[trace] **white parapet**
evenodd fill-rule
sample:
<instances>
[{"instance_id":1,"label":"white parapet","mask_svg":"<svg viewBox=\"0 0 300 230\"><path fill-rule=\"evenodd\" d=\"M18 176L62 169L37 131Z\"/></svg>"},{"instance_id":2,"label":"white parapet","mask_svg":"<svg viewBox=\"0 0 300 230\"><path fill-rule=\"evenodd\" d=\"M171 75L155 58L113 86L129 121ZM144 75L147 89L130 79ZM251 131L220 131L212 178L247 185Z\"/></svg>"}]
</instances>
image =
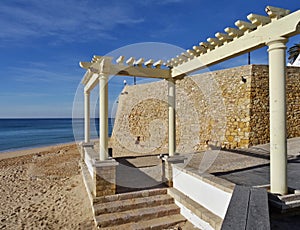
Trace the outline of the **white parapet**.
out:
<instances>
[{"instance_id":1,"label":"white parapet","mask_svg":"<svg viewBox=\"0 0 300 230\"><path fill-rule=\"evenodd\" d=\"M201 179L201 176L196 176L186 170L182 169L177 165L173 165L173 187L178 190L182 193L189 197L196 202L221 218L224 219L232 194L221 189Z\"/></svg>"}]
</instances>

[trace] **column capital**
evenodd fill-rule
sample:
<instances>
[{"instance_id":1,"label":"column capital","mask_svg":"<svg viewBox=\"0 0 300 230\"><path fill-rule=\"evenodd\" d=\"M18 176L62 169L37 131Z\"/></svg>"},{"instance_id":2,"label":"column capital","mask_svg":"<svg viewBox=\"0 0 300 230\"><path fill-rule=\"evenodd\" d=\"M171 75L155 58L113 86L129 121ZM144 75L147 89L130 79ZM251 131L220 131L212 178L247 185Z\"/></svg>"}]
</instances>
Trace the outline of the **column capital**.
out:
<instances>
[{"instance_id":1,"label":"column capital","mask_svg":"<svg viewBox=\"0 0 300 230\"><path fill-rule=\"evenodd\" d=\"M102 79L106 79L104 80L108 79L109 75L110 74L101 73L98 75L99 80Z\"/></svg>"},{"instance_id":2,"label":"column capital","mask_svg":"<svg viewBox=\"0 0 300 230\"><path fill-rule=\"evenodd\" d=\"M266 43L267 46L269 47L268 52L274 49L286 49L286 44L288 41L288 39L283 37L277 37L279 38L274 38L267 42Z\"/></svg>"},{"instance_id":3,"label":"column capital","mask_svg":"<svg viewBox=\"0 0 300 230\"><path fill-rule=\"evenodd\" d=\"M177 80L172 77L164 79L167 81L175 84L176 81Z\"/></svg>"},{"instance_id":4,"label":"column capital","mask_svg":"<svg viewBox=\"0 0 300 230\"><path fill-rule=\"evenodd\" d=\"M101 61L99 67L99 74L101 75L103 74L108 75L110 73L111 67L112 58L110 57L104 57Z\"/></svg>"}]
</instances>

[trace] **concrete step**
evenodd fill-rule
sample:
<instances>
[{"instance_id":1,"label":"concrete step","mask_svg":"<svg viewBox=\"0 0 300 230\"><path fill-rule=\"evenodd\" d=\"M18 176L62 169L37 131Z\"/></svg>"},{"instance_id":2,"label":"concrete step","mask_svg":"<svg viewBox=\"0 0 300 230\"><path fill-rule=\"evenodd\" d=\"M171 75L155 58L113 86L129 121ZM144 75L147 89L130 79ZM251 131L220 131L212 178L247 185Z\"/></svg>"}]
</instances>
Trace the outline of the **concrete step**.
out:
<instances>
[{"instance_id":1,"label":"concrete step","mask_svg":"<svg viewBox=\"0 0 300 230\"><path fill-rule=\"evenodd\" d=\"M298 191L296 193L284 195L278 195L269 193L269 199L270 205L280 210L282 211L280 212L288 212L300 207L300 195ZM295 192L291 190L290 192Z\"/></svg>"},{"instance_id":2,"label":"concrete step","mask_svg":"<svg viewBox=\"0 0 300 230\"><path fill-rule=\"evenodd\" d=\"M300 207L300 200L295 200L291 201L285 202L284 209L292 209Z\"/></svg>"},{"instance_id":3,"label":"concrete step","mask_svg":"<svg viewBox=\"0 0 300 230\"><path fill-rule=\"evenodd\" d=\"M99 229L106 230L113 230L128 229L141 230L155 230L168 229L172 227L177 227L176 229L182 225L186 222L186 220L183 216L179 214L175 214L175 215L166 216L158 218L147 220L142 220L138 222L129 223L120 225L113 227L101 228Z\"/></svg>"},{"instance_id":4,"label":"concrete step","mask_svg":"<svg viewBox=\"0 0 300 230\"><path fill-rule=\"evenodd\" d=\"M120 225L132 222L144 221L156 218L178 214L180 213L180 208L174 204L169 204L167 205L159 206L134 209L121 212L113 213L102 214L98 216L95 217L96 222L97 226L102 228L105 227Z\"/></svg>"},{"instance_id":5,"label":"concrete step","mask_svg":"<svg viewBox=\"0 0 300 230\"><path fill-rule=\"evenodd\" d=\"M187 208L195 215L200 219L201 219L209 224L212 228L217 229L221 229L222 222L223 222L222 218L221 218L193 200L178 190L174 188L169 188L168 193L171 196L177 201L183 205Z\"/></svg>"},{"instance_id":6,"label":"concrete step","mask_svg":"<svg viewBox=\"0 0 300 230\"><path fill-rule=\"evenodd\" d=\"M125 193L113 195L111 195L100 197L94 198L93 203L94 204L111 202L116 201L118 201L137 198L144 197L154 196L158 195L167 194L167 188L159 188L157 189L153 189L140 191Z\"/></svg>"},{"instance_id":7,"label":"concrete step","mask_svg":"<svg viewBox=\"0 0 300 230\"><path fill-rule=\"evenodd\" d=\"M147 197L139 197L130 199L122 200L117 200L113 202L100 203L94 204L94 215L99 215L108 213L119 212L141 208L158 206L161 205L165 205L174 203L174 199L168 195L167 194L164 194L160 195L155 195Z\"/></svg>"},{"instance_id":8,"label":"concrete step","mask_svg":"<svg viewBox=\"0 0 300 230\"><path fill-rule=\"evenodd\" d=\"M287 195L283 195L278 197L281 201L285 202L289 202L296 201L300 202L300 194L289 194Z\"/></svg>"}]
</instances>

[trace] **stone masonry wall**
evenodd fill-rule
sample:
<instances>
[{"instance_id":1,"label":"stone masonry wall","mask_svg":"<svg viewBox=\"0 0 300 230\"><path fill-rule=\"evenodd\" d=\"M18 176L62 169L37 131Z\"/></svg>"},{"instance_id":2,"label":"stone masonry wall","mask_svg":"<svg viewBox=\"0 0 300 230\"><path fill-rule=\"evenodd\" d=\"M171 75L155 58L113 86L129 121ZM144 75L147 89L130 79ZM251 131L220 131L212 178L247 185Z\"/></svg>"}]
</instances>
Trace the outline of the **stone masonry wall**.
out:
<instances>
[{"instance_id":1,"label":"stone masonry wall","mask_svg":"<svg viewBox=\"0 0 300 230\"><path fill-rule=\"evenodd\" d=\"M268 66L254 65L252 68L252 75L251 100L252 100L250 112L250 126L251 128L249 144L251 145L263 144L269 142L269 85L269 81ZM287 70L286 80L287 84L286 90L287 110L287 138L300 137L300 68L296 67L288 67Z\"/></svg>"},{"instance_id":2,"label":"stone masonry wall","mask_svg":"<svg viewBox=\"0 0 300 230\"><path fill-rule=\"evenodd\" d=\"M111 139L111 145L113 149L113 156L133 155L142 155L157 154L167 151L168 123L167 84L163 82L159 82L148 84L143 84L135 86L126 86L119 98L118 108L115 121L113 132Z\"/></svg>"},{"instance_id":3,"label":"stone masonry wall","mask_svg":"<svg viewBox=\"0 0 300 230\"><path fill-rule=\"evenodd\" d=\"M176 81L176 136L177 152L186 153L204 150L210 147L243 148L258 144L269 142L268 81L268 66L256 65L250 65L201 74L199 74ZM126 155L144 155L164 153L168 153L168 115L167 82L163 80L158 82L126 87L120 97L112 138L111 137L114 157ZM294 67L287 68L288 137L300 136L300 68Z\"/></svg>"}]
</instances>

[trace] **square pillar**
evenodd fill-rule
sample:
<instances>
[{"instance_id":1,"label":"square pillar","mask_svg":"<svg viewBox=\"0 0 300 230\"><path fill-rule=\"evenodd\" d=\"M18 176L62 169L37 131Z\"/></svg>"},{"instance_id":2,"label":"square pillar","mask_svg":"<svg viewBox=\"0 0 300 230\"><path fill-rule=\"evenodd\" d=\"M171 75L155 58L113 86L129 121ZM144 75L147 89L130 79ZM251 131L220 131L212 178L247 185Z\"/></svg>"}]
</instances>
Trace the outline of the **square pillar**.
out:
<instances>
[{"instance_id":1,"label":"square pillar","mask_svg":"<svg viewBox=\"0 0 300 230\"><path fill-rule=\"evenodd\" d=\"M184 162L187 158L187 157L180 155L173 155L175 156L167 157L169 156L164 156L162 157L163 173L165 178L163 178L167 186L172 187L173 185L173 174L172 165L175 164L179 164L184 163Z\"/></svg>"},{"instance_id":2,"label":"square pillar","mask_svg":"<svg viewBox=\"0 0 300 230\"><path fill-rule=\"evenodd\" d=\"M95 160L93 163L93 194L96 198L97 197L116 194L116 168L119 163L117 162L113 159L109 160L105 160L103 161Z\"/></svg>"},{"instance_id":3,"label":"square pillar","mask_svg":"<svg viewBox=\"0 0 300 230\"><path fill-rule=\"evenodd\" d=\"M84 161L85 159L85 149L88 148L92 148L93 150L94 146L94 143L90 142L86 143L88 142L81 142L80 144L80 148L81 160Z\"/></svg>"}]
</instances>

